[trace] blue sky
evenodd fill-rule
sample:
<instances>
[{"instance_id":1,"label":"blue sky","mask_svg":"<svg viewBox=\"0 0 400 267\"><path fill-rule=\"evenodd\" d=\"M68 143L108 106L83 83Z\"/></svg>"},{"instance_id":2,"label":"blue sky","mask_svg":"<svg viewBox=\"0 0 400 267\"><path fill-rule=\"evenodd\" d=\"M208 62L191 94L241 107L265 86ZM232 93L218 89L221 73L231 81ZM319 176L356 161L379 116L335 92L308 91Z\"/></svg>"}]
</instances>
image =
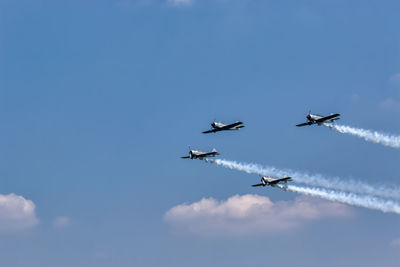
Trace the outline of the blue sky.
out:
<instances>
[{"instance_id":1,"label":"blue sky","mask_svg":"<svg viewBox=\"0 0 400 267\"><path fill-rule=\"evenodd\" d=\"M184 225L166 219L167 212L180 205L199 202L204 197L224 202L236 195L255 194L296 208L299 195L269 188L255 189L250 187L259 177L179 157L187 154L187 145L204 150L217 148L223 158L361 180L370 184L400 185L400 151L374 144L321 127L295 128L295 124L303 122L309 109L322 114L341 113L343 124L396 134L400 134L400 41L399 1L256 1L252 0L134 1L4 1L0 2L0 179L0 256L3 266L322 266L397 266L400 259L400 219L398 215L347 206L333 206L317 199L305 199L322 214L316 218L289 217L296 226L287 230L265 231L264 227L274 229L274 216L265 218L265 226L259 221L253 226L261 230L241 235L193 233ZM202 135L214 118L227 122L241 120L247 125L243 130L212 135ZM318 205L325 205L341 213L322 213Z\"/></svg>"}]
</instances>

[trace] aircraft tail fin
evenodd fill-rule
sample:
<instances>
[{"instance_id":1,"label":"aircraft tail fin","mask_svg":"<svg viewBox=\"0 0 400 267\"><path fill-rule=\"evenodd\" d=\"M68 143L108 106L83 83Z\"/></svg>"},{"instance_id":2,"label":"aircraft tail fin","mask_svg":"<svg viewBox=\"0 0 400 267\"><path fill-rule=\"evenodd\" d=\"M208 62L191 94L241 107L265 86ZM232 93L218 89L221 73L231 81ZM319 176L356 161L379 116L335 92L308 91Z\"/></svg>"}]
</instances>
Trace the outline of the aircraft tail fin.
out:
<instances>
[{"instance_id":1,"label":"aircraft tail fin","mask_svg":"<svg viewBox=\"0 0 400 267\"><path fill-rule=\"evenodd\" d=\"M290 176L284 176L283 180L284 179L285 179L284 182L286 183L290 181L292 181L292 177Z\"/></svg>"}]
</instances>

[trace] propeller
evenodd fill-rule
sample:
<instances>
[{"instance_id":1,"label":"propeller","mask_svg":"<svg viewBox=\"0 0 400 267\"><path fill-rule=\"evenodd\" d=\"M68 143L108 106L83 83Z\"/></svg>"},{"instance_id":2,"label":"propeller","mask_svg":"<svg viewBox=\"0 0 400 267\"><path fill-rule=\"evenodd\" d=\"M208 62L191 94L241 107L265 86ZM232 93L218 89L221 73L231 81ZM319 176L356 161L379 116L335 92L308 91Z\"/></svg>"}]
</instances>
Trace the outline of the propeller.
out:
<instances>
[{"instance_id":1,"label":"propeller","mask_svg":"<svg viewBox=\"0 0 400 267\"><path fill-rule=\"evenodd\" d=\"M211 125L214 129L216 124L216 119L214 117L213 123L212 121Z\"/></svg>"},{"instance_id":2,"label":"propeller","mask_svg":"<svg viewBox=\"0 0 400 267\"><path fill-rule=\"evenodd\" d=\"M193 158L193 154L190 146L188 146L189 148L189 156L192 160Z\"/></svg>"},{"instance_id":3,"label":"propeller","mask_svg":"<svg viewBox=\"0 0 400 267\"><path fill-rule=\"evenodd\" d=\"M309 121L311 118L311 110L310 108L308 115L306 117Z\"/></svg>"}]
</instances>

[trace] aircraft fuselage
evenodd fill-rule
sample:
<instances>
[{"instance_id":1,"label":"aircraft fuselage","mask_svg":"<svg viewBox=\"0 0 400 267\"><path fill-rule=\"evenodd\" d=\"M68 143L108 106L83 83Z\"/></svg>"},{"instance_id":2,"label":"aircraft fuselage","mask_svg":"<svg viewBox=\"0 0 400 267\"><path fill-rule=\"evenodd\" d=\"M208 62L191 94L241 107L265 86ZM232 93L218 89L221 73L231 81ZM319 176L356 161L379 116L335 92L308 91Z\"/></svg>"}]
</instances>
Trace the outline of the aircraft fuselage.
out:
<instances>
[{"instance_id":1,"label":"aircraft fuselage","mask_svg":"<svg viewBox=\"0 0 400 267\"><path fill-rule=\"evenodd\" d=\"M322 118L323 118L323 116L314 114L310 114L306 116L307 120L313 123L317 123L316 121Z\"/></svg>"},{"instance_id":2,"label":"aircraft fuselage","mask_svg":"<svg viewBox=\"0 0 400 267\"><path fill-rule=\"evenodd\" d=\"M324 116L316 114L310 114L306 116L307 120L314 124L316 124L320 125L327 122L329 123L339 119L340 118L334 118L326 120L322 122L316 122L319 120L323 118L324 118Z\"/></svg>"},{"instance_id":3,"label":"aircraft fuselage","mask_svg":"<svg viewBox=\"0 0 400 267\"><path fill-rule=\"evenodd\" d=\"M225 127L229 124L227 124L220 122L212 122L211 125L212 128L216 129L220 129ZM238 129L245 127L241 125L236 125L238 126L234 126L230 128L224 129L225 130L240 130Z\"/></svg>"},{"instance_id":4,"label":"aircraft fuselage","mask_svg":"<svg viewBox=\"0 0 400 267\"><path fill-rule=\"evenodd\" d=\"M197 159L201 159L209 157L214 157L220 154L214 149L213 151L209 152L205 152L197 150L189 150L189 156L187 157L181 157L184 158Z\"/></svg>"}]
</instances>

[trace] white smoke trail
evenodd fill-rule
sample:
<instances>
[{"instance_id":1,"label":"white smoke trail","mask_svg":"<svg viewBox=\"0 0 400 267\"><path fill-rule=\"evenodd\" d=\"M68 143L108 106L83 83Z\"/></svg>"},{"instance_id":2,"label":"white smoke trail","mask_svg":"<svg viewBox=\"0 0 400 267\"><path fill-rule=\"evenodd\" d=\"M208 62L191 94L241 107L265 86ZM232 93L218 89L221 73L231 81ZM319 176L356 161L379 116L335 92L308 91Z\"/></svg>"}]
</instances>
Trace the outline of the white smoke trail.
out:
<instances>
[{"instance_id":1,"label":"white smoke trail","mask_svg":"<svg viewBox=\"0 0 400 267\"><path fill-rule=\"evenodd\" d=\"M366 184L360 181L356 181L351 179L343 180L337 177L327 178L320 174L311 174L295 171L288 169L280 169L270 166L264 167L257 164L242 163L221 159L216 159L207 161L230 169L242 171L248 173L252 173L266 176L268 175L282 177L286 175L291 176L294 182L301 183L312 186L316 186L350 192L395 199L400 199L400 188L394 187L389 188L381 185L377 186Z\"/></svg>"},{"instance_id":2,"label":"white smoke trail","mask_svg":"<svg viewBox=\"0 0 400 267\"><path fill-rule=\"evenodd\" d=\"M385 200L373 197L366 195L358 195L350 193L340 192L332 190L326 190L317 188L313 188L301 187L289 185L285 188L290 191L321 198L351 205L361 207L377 210L384 212L390 212L400 214L400 204L396 202L389 200Z\"/></svg>"},{"instance_id":3,"label":"white smoke trail","mask_svg":"<svg viewBox=\"0 0 400 267\"><path fill-rule=\"evenodd\" d=\"M367 141L375 143L394 148L400 148L400 136L386 134L381 132L373 131L360 128L356 128L348 126L343 125L329 124L324 124L324 125L341 133L345 133L348 134L362 138Z\"/></svg>"}]
</instances>

